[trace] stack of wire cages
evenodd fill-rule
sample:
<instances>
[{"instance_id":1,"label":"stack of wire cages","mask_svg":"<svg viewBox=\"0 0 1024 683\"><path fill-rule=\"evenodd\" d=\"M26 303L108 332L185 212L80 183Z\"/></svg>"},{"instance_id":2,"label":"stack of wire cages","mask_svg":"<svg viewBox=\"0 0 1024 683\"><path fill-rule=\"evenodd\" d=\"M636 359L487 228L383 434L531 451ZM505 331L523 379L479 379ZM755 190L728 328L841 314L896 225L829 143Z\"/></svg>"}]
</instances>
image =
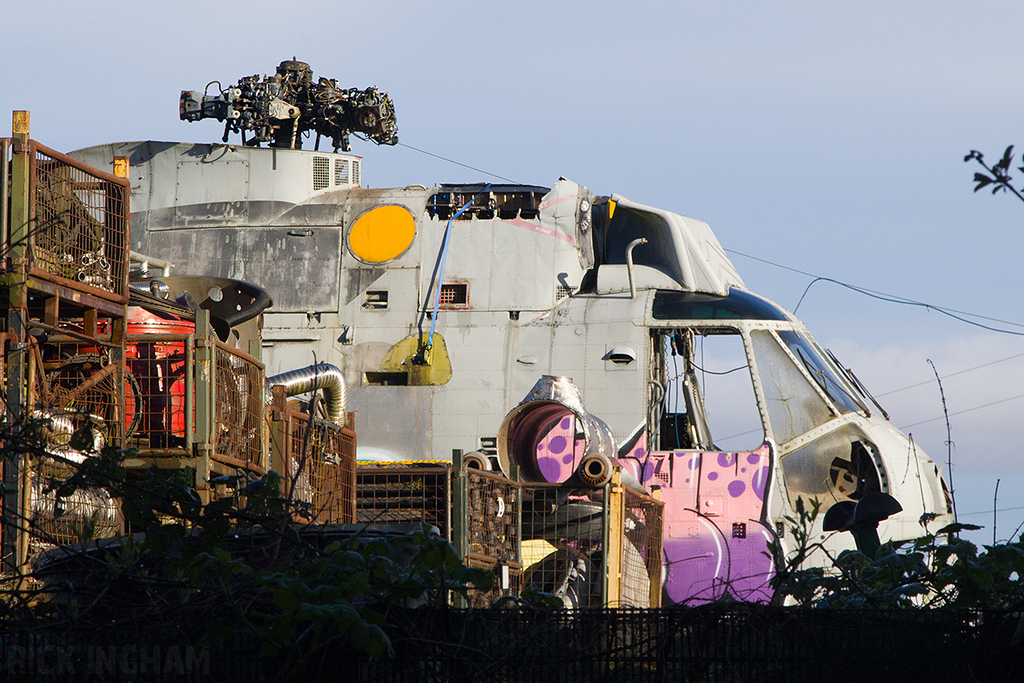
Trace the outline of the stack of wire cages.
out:
<instances>
[{"instance_id":1,"label":"stack of wire cages","mask_svg":"<svg viewBox=\"0 0 1024 683\"><path fill-rule=\"evenodd\" d=\"M524 587L560 598L566 608L598 607L604 605L604 555L608 525L607 486L585 492L555 484L524 483L522 490L523 519L522 524L522 562L524 566Z\"/></svg>"},{"instance_id":2,"label":"stack of wire cages","mask_svg":"<svg viewBox=\"0 0 1024 683\"><path fill-rule=\"evenodd\" d=\"M456 463L436 461L360 463L357 472L356 516L359 523L375 525L421 523L436 527L441 537L453 543L467 566L494 572L495 581L491 591L470 590L469 606L486 607L504 597L519 596L523 581L523 567L520 554L521 501L519 484L497 473L473 468L462 469L457 456Z\"/></svg>"},{"instance_id":3,"label":"stack of wire cages","mask_svg":"<svg viewBox=\"0 0 1024 683\"><path fill-rule=\"evenodd\" d=\"M185 368L194 367L194 347L190 330L185 333L166 332L159 334L129 334L127 348L127 363L129 370L129 396L133 411L127 434L127 445L151 455L176 453L187 446L187 435L191 435L194 423L194 388L191 374ZM129 331L133 332L133 323L129 322Z\"/></svg>"},{"instance_id":4,"label":"stack of wire cages","mask_svg":"<svg viewBox=\"0 0 1024 683\"><path fill-rule=\"evenodd\" d=\"M661 605L663 564L663 535L664 503L654 497L639 492L629 487L623 487L622 503L624 508L620 530L621 538L620 549L618 604L612 606L657 608Z\"/></svg>"},{"instance_id":5,"label":"stack of wire cages","mask_svg":"<svg viewBox=\"0 0 1024 683\"><path fill-rule=\"evenodd\" d=\"M215 370L213 429L213 458L225 464L261 474L266 471L266 463L263 456L266 439L264 434L265 390L264 384L265 376L263 364L256 358L216 340L213 357Z\"/></svg>"},{"instance_id":6,"label":"stack of wire cages","mask_svg":"<svg viewBox=\"0 0 1024 683\"><path fill-rule=\"evenodd\" d=\"M493 572L495 581L490 591L470 591L469 604L473 607L489 607L502 598L520 596L523 585L523 567L521 555L521 490L519 484L498 473L471 468L464 468L462 480L465 484L465 519L461 521L464 531L464 555L465 565Z\"/></svg>"},{"instance_id":7,"label":"stack of wire cages","mask_svg":"<svg viewBox=\"0 0 1024 683\"><path fill-rule=\"evenodd\" d=\"M391 524L424 523L437 528L442 538L452 541L452 465L448 462L414 462L359 463L356 478L356 522L364 524Z\"/></svg>"},{"instance_id":8,"label":"stack of wire cages","mask_svg":"<svg viewBox=\"0 0 1024 683\"><path fill-rule=\"evenodd\" d=\"M35 194L34 211L34 228L28 236L32 273L77 288L82 287L104 297L114 296L121 300L126 299L129 250L127 236L127 209L129 192L127 186L111 179L84 164L32 141Z\"/></svg>"},{"instance_id":9,"label":"stack of wire cages","mask_svg":"<svg viewBox=\"0 0 1024 683\"><path fill-rule=\"evenodd\" d=\"M0 231L3 241L5 347L3 373L7 415L30 422L37 438L27 458L5 470L5 520L14 520L13 481L21 492L17 515L26 526L13 550L4 534L4 562L22 564L30 553L58 544L119 534L123 525L117 503L108 493L98 488L63 489L60 485L77 471L78 466L107 447L121 448L136 411L123 356L127 297L129 188L126 162L119 177L90 167L27 138L27 113L15 112L15 128L21 141L0 140ZM11 474L23 467L21 478Z\"/></svg>"},{"instance_id":10,"label":"stack of wire cages","mask_svg":"<svg viewBox=\"0 0 1024 683\"><path fill-rule=\"evenodd\" d=\"M127 443L147 458L169 458L192 459L192 443L205 442L212 444L211 456L217 468L243 470L259 475L266 473L265 440L264 366L260 361L219 341L198 338L190 321L164 321L156 327L133 312L128 325L127 364L131 374L126 383L131 411ZM211 348L212 382L204 382L198 371L201 347ZM199 392L211 392L213 401L200 401ZM205 414L199 415L200 406L209 406Z\"/></svg>"},{"instance_id":11,"label":"stack of wire cages","mask_svg":"<svg viewBox=\"0 0 1024 683\"><path fill-rule=\"evenodd\" d=\"M119 504L106 489L94 487L78 488L63 495L59 487L77 472L73 464L81 462L81 457L70 448L57 446L48 455L37 455L32 458L29 479L29 513L27 524L30 531L29 548L30 555L58 546L84 542L96 538L105 538L121 535L124 525Z\"/></svg>"},{"instance_id":12,"label":"stack of wire cages","mask_svg":"<svg viewBox=\"0 0 1024 683\"><path fill-rule=\"evenodd\" d=\"M558 597L566 608L605 607L659 607L661 600L662 543L662 503L654 497L623 486L616 475L610 484L592 490L556 484L523 483L522 561L524 568L524 587Z\"/></svg>"},{"instance_id":13,"label":"stack of wire cages","mask_svg":"<svg viewBox=\"0 0 1024 683\"><path fill-rule=\"evenodd\" d=\"M348 524L356 521L355 485L356 481L356 444L354 431L327 420L296 411L288 413L287 435L282 461L286 497L298 503L299 512L297 521L325 524Z\"/></svg>"}]
</instances>

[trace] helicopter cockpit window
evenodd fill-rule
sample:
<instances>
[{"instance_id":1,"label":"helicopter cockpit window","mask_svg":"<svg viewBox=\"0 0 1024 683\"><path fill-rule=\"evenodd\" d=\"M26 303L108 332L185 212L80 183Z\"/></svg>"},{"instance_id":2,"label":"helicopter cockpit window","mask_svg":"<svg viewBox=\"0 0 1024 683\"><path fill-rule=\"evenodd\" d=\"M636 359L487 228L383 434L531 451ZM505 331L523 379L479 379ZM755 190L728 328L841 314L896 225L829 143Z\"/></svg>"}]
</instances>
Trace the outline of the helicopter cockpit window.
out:
<instances>
[{"instance_id":1,"label":"helicopter cockpit window","mask_svg":"<svg viewBox=\"0 0 1024 683\"><path fill-rule=\"evenodd\" d=\"M782 458L782 470L791 505L795 505L798 498L804 498L805 502L816 499L823 503L823 510L828 508L831 504L845 500L858 501L867 493L888 490L875 460L875 446L865 439L862 433L853 425L844 425L838 429L796 450Z\"/></svg>"},{"instance_id":2,"label":"helicopter cockpit window","mask_svg":"<svg viewBox=\"0 0 1024 683\"><path fill-rule=\"evenodd\" d=\"M774 438L781 445L831 420L835 415L832 409L812 386L785 352L772 332L765 330L753 330L750 335Z\"/></svg>"},{"instance_id":3,"label":"helicopter cockpit window","mask_svg":"<svg viewBox=\"0 0 1024 683\"><path fill-rule=\"evenodd\" d=\"M860 392L849 383L832 364L805 335L790 331L778 331L779 337L802 363L807 371L819 386L830 398L842 413L866 410L859 398Z\"/></svg>"},{"instance_id":4,"label":"helicopter cockpit window","mask_svg":"<svg viewBox=\"0 0 1024 683\"><path fill-rule=\"evenodd\" d=\"M664 451L690 449L708 451L728 450L732 451L755 450L763 443L764 435L742 338L738 332L719 329L710 334L690 329L654 330L652 342L655 350L651 381L652 393L649 423L655 449Z\"/></svg>"}]
</instances>

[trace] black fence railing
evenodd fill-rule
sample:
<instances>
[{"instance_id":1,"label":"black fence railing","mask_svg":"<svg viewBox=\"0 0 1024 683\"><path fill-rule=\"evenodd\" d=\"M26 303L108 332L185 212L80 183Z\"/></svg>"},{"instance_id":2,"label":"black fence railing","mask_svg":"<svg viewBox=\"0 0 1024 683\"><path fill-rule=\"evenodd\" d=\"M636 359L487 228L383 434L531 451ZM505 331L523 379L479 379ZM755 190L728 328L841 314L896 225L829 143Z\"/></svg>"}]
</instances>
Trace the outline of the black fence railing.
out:
<instances>
[{"instance_id":1,"label":"black fence railing","mask_svg":"<svg viewBox=\"0 0 1024 683\"><path fill-rule=\"evenodd\" d=\"M34 627L16 631L0 631L0 676L5 680L60 681L194 680L241 681L373 681L430 683L451 681L557 683L691 681L714 683L797 681L801 683L865 681L1019 681L1024 670L1024 644L1018 636L1023 614L1017 611L922 611L807 610L734 603L652 610L440 609L390 610L385 628L394 652L377 661L346 649L343 637L320 649L263 660L246 634L237 633L227 641L206 639L202 622L176 628L82 631Z\"/></svg>"}]
</instances>

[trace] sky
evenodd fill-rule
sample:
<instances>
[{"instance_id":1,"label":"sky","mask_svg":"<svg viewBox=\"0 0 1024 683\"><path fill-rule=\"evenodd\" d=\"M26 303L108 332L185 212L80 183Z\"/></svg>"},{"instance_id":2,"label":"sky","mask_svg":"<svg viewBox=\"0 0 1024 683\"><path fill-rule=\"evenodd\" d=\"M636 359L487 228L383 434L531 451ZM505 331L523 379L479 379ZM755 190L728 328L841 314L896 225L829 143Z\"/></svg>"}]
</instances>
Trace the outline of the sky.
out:
<instances>
[{"instance_id":1,"label":"sky","mask_svg":"<svg viewBox=\"0 0 1024 683\"><path fill-rule=\"evenodd\" d=\"M392 95L397 109L400 145L392 148L354 140L352 151L365 157L364 182L375 187L504 180L549 186L563 175L601 194L614 193L709 222L751 289L796 312L816 338L855 371L893 418L935 461L950 462L960 521L986 525L972 540L991 543L994 490L999 479L997 536L1006 539L1024 519L1024 288L1019 261L1024 251L1024 203L1008 195L973 193L974 166L962 160L974 148L994 162L1008 144L1024 143L1024 105L1017 50L1024 26L1024 2L725 2L657 1L634 5L598 0L589 3L385 0L374 2L55 2L6 6L0 56L6 74L0 102L0 135L8 134L12 109L30 110L33 137L59 152L120 140L219 141L223 127L216 122L183 123L176 116L179 92L273 72L280 61L296 57L346 88L376 86ZM960 312L959 316L1012 334L983 329L930 308L893 304L819 277ZM949 419L950 447L941 396L929 358L940 375Z\"/></svg>"}]
</instances>

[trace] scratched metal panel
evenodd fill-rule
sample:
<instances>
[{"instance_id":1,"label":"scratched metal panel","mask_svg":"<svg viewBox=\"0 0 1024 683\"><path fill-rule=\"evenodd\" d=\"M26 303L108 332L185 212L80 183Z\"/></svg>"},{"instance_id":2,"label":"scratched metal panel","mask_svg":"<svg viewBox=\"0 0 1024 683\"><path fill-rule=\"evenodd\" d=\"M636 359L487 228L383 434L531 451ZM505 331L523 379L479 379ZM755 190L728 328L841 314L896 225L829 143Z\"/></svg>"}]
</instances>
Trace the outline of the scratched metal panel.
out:
<instances>
[{"instance_id":1,"label":"scratched metal panel","mask_svg":"<svg viewBox=\"0 0 1024 683\"><path fill-rule=\"evenodd\" d=\"M340 230L311 228L302 230L280 228L262 229L252 228L241 230L225 228L221 229L155 232L150 234L152 252L176 264L176 272L236 278L258 284L266 289L274 300L274 312L336 311L340 240Z\"/></svg>"},{"instance_id":2,"label":"scratched metal panel","mask_svg":"<svg viewBox=\"0 0 1024 683\"><path fill-rule=\"evenodd\" d=\"M363 460L401 460L433 458L431 406L433 387L350 386L348 390L348 410L356 412L355 425L358 434L357 457ZM438 457L450 457L450 453Z\"/></svg>"},{"instance_id":3,"label":"scratched metal panel","mask_svg":"<svg viewBox=\"0 0 1024 683\"><path fill-rule=\"evenodd\" d=\"M177 179L176 186L174 227L217 227L227 225L242 225L248 223L248 201L249 167L248 160L224 153L223 158L178 161L176 172Z\"/></svg>"}]
</instances>

